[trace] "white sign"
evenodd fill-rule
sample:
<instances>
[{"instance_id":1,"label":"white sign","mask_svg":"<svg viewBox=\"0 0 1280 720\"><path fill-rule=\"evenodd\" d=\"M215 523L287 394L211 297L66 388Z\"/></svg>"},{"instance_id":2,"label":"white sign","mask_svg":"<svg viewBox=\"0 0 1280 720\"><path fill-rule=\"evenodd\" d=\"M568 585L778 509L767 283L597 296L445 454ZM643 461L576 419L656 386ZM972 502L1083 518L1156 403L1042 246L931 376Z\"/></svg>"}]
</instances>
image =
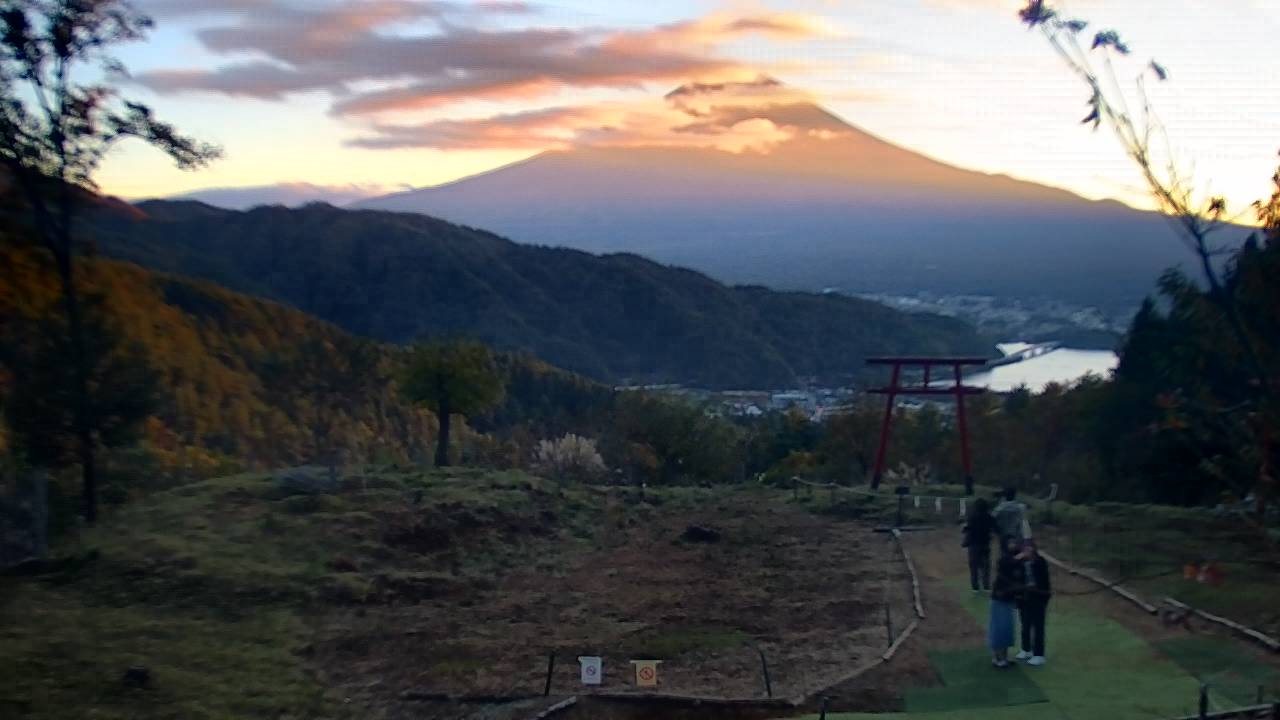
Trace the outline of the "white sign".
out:
<instances>
[{"instance_id":1,"label":"white sign","mask_svg":"<svg viewBox=\"0 0 1280 720\"><path fill-rule=\"evenodd\" d=\"M938 514L942 512L942 499L942 497L935 498L935 510Z\"/></svg>"},{"instance_id":2,"label":"white sign","mask_svg":"<svg viewBox=\"0 0 1280 720\"><path fill-rule=\"evenodd\" d=\"M600 685L602 681L602 658L597 656L579 656L581 682L585 685Z\"/></svg>"}]
</instances>

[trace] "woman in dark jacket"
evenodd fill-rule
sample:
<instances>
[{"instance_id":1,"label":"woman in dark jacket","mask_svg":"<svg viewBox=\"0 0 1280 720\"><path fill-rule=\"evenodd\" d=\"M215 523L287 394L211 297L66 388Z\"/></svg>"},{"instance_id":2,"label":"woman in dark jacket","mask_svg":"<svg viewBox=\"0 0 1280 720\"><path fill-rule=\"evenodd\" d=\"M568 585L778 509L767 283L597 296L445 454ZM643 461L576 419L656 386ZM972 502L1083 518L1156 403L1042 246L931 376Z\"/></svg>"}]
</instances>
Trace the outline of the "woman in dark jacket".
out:
<instances>
[{"instance_id":1,"label":"woman in dark jacket","mask_svg":"<svg viewBox=\"0 0 1280 720\"><path fill-rule=\"evenodd\" d=\"M992 665L998 668L1008 667L1008 648L1014 645L1014 610L1017 599L1025 584L1022 563L1015 558L1018 548L1017 541L1011 538L1007 540L1007 546L1003 548L996 566L996 576L992 585L991 600L991 608L988 631L988 645L992 653Z\"/></svg>"},{"instance_id":2,"label":"woman in dark jacket","mask_svg":"<svg viewBox=\"0 0 1280 720\"><path fill-rule=\"evenodd\" d=\"M995 522L989 510L989 504L985 498L977 498L963 528L964 545L967 549L971 586L974 592L978 592L990 589L991 558L990 541L995 532Z\"/></svg>"},{"instance_id":3,"label":"woman in dark jacket","mask_svg":"<svg viewBox=\"0 0 1280 720\"><path fill-rule=\"evenodd\" d=\"M1045 664L1045 630L1047 607L1051 594L1051 589L1048 565L1044 558L1039 555L1035 543L1028 539L1016 559L1024 568L1024 586L1020 594L1018 606L1021 623L1021 650L1015 657L1019 660L1025 660L1028 665L1039 666Z\"/></svg>"}]
</instances>

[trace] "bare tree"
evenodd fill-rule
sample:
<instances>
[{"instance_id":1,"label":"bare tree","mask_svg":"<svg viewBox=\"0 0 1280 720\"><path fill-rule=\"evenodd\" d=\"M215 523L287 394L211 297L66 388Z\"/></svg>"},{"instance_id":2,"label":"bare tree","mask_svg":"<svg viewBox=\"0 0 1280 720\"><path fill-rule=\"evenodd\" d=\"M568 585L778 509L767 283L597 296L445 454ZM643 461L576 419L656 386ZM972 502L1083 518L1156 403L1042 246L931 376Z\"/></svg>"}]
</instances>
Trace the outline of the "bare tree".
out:
<instances>
[{"instance_id":1,"label":"bare tree","mask_svg":"<svg viewBox=\"0 0 1280 720\"><path fill-rule=\"evenodd\" d=\"M1118 59L1131 57L1131 49L1115 30L1098 30L1085 47L1087 21L1065 17L1046 0L1029 0L1019 16L1028 27L1041 32L1055 52L1089 89L1088 113L1082 122L1098 128L1104 123L1111 128L1126 154L1134 161L1159 209L1176 227L1181 238L1196 257L1211 298L1220 307L1248 363L1251 376L1265 398L1272 396L1272 382L1251 339L1232 292L1224 286L1216 259L1231 252L1231 248L1213 245L1213 235L1242 216L1228 217L1226 199L1219 197L1197 198L1196 187L1180 166L1165 129L1150 101L1145 84L1152 78L1161 83L1169 78L1168 70L1155 60L1146 61L1130 85L1122 83L1116 69Z\"/></svg>"},{"instance_id":2,"label":"bare tree","mask_svg":"<svg viewBox=\"0 0 1280 720\"><path fill-rule=\"evenodd\" d=\"M77 285L77 247L74 230L77 211L95 187L93 177L105 155L119 142L133 137L162 150L184 169L200 167L220 155L219 149L180 135L173 126L157 120L147 106L123 98L112 84L126 76L124 67L107 52L111 46L143 39L153 23L124 0L0 0L0 159L30 207L33 236L53 257L59 279L74 369L73 407L69 408L75 430L83 482L83 512L87 523L94 524L97 514L94 425L83 305ZM85 84L79 79L101 72L105 82Z\"/></svg>"},{"instance_id":3,"label":"bare tree","mask_svg":"<svg viewBox=\"0 0 1280 720\"><path fill-rule=\"evenodd\" d=\"M1197 260L1210 303L1220 311L1243 360L1253 397L1227 407L1185 407L1222 435L1250 445L1248 456L1256 456L1253 490L1259 519L1265 517L1267 504L1276 491L1276 480L1271 476L1272 432L1278 413L1275 380L1268 369L1275 352L1273 334L1254 316L1253 323L1242 309L1238 279L1225 283L1220 257L1234 253L1234 248L1214 246L1213 235L1253 209L1270 233L1277 217L1275 195L1270 203L1259 202L1230 217L1224 197L1198 198L1193 181L1180 167L1166 131L1150 101L1146 84L1151 78L1162 83L1170 77L1167 69L1153 59L1145 62L1130 85L1121 83L1116 68L1121 59L1131 58L1131 50L1115 30L1097 30L1085 48L1087 21L1065 17L1046 0L1028 0L1019 17L1029 28L1040 32L1057 54L1089 89L1088 113L1082 122L1098 128L1105 122L1140 171L1160 210L1172 223ZM1187 284L1176 275L1167 275L1162 284L1166 289ZM1209 350L1226 354L1226 348Z\"/></svg>"}]
</instances>

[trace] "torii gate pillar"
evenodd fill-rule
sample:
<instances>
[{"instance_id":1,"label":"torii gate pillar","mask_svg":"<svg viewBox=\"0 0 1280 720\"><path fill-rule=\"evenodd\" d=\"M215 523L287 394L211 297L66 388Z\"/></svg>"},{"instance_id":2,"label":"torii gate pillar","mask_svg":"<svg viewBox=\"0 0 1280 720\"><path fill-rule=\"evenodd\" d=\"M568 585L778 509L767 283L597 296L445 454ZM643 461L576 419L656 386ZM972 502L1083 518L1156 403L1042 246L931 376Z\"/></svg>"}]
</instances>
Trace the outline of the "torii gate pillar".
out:
<instances>
[{"instance_id":1,"label":"torii gate pillar","mask_svg":"<svg viewBox=\"0 0 1280 720\"><path fill-rule=\"evenodd\" d=\"M880 434L874 470L871 480L871 487L876 490L882 481L886 460L894 408L898 395L919 396L954 396L956 404L957 429L960 437L960 448L966 494L972 495L974 482L972 474L971 457L969 448L965 396L985 393L983 388L963 385L962 368L966 366L983 366L987 362L985 358L962 357L877 357L867 359L867 365L884 365L892 367L890 384L886 387L870 389L869 393L886 395L886 404ZM949 367L953 370L954 384L937 387L930 381L933 367ZM902 385L901 380L903 366L910 367L922 367L924 379L920 385Z\"/></svg>"}]
</instances>

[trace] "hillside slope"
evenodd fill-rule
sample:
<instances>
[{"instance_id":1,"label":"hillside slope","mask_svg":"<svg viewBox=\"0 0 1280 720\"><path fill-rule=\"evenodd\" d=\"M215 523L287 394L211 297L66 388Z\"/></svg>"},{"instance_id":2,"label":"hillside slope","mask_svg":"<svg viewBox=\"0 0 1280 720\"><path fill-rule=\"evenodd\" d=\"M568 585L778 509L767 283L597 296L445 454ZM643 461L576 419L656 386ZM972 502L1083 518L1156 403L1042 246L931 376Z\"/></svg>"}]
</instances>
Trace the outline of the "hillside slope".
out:
<instances>
[{"instance_id":1,"label":"hillside slope","mask_svg":"<svg viewBox=\"0 0 1280 720\"><path fill-rule=\"evenodd\" d=\"M404 460L428 456L434 440L435 420L429 411L412 407L398 396L394 382L400 349L351 334L293 308L272 301L246 296L207 282L152 271L127 263L97 259L84 264L88 287L107 296L107 309L126 343L136 344L159 375L159 405L145 429L146 448L161 468L200 473L236 466L276 467L307 462ZM612 393L606 388L526 356L504 355L498 359L508 381L507 399L488 417L471 418L489 430L523 423L539 434L579 430L587 416L606 411ZM39 318L58 309L56 291L38 253L0 242L0 265L6 268L4 289L0 294L0 342L24 343L17 315ZM7 382L17 382L0 361L0 407L4 406Z\"/></svg>"},{"instance_id":2,"label":"hillside slope","mask_svg":"<svg viewBox=\"0 0 1280 720\"><path fill-rule=\"evenodd\" d=\"M556 365L606 381L673 381L712 387L781 387L811 375L833 382L858 376L865 356L888 352L989 354L992 348L967 325L945 317L905 314L871 302L844 297L727 287L693 271L665 266L628 254L597 256L578 251L517 244L490 233L415 214L343 210L319 204L297 209L262 207L246 212L222 210L192 202L153 201L138 205L144 217L104 210L94 220L99 249L109 254L163 270L202 276L242 291L264 294L361 334L399 343L428 335L471 335L505 349L528 351Z\"/></svg>"},{"instance_id":3,"label":"hillside slope","mask_svg":"<svg viewBox=\"0 0 1280 720\"><path fill-rule=\"evenodd\" d=\"M118 509L64 552L40 578L0 577L0 664L10 672L0 687L0 716L7 718L135 720L253 718L320 718L362 720L527 719L538 710L502 702L501 696L542 695L549 651L557 652L552 691L558 695L580 690L575 656L589 652L607 657L606 690L628 690L628 658L661 658L666 692L749 697L761 693L756 643L767 643L775 692L792 696L883 651L883 552L861 523L818 516L773 488L652 488L643 496L510 472L463 469L423 472L363 468L343 476L337 489L321 494L297 494L266 475L246 474L183 485ZM688 525L709 523L724 532L717 544L678 541ZM127 688L120 678L131 665L149 668L147 690ZM909 613L905 577L893 595L895 613ZM476 698L468 704L436 700L446 696Z\"/></svg>"}]
</instances>

